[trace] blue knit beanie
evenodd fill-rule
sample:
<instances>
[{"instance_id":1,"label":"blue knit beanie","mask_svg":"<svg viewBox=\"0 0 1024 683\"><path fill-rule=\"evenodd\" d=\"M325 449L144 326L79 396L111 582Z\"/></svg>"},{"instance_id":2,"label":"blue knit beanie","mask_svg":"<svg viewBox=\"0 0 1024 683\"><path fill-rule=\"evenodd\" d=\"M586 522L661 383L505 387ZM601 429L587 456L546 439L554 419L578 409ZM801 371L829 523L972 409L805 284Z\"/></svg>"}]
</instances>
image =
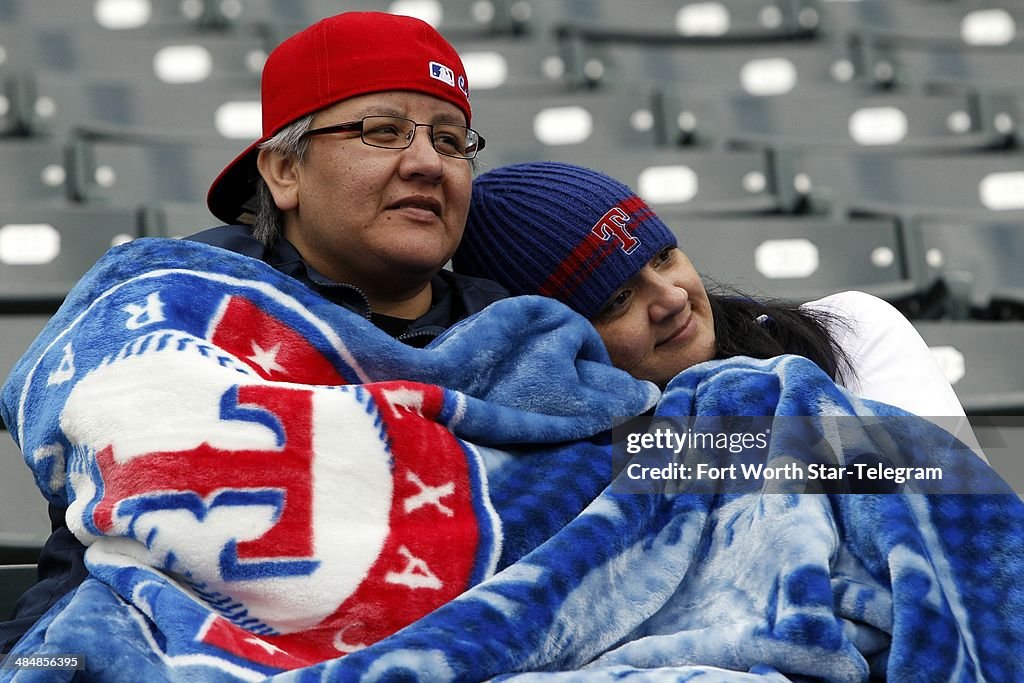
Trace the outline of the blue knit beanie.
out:
<instances>
[{"instance_id":1,"label":"blue knit beanie","mask_svg":"<svg viewBox=\"0 0 1024 683\"><path fill-rule=\"evenodd\" d=\"M677 243L673 233L629 187L606 175L590 169L558 162L533 162L496 168L475 178L465 234L452 262L457 272L494 280L514 294L539 294L556 298L589 319L595 316L613 294L660 251Z\"/></svg>"}]
</instances>

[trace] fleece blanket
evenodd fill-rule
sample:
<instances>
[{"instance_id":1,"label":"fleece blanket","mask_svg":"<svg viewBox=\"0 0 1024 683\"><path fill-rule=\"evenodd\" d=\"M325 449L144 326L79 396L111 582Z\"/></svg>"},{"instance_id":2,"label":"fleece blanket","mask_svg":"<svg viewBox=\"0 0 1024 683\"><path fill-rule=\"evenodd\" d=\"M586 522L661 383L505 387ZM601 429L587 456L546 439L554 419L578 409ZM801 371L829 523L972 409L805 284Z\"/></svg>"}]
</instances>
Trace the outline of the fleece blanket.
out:
<instances>
[{"instance_id":1,"label":"fleece blanket","mask_svg":"<svg viewBox=\"0 0 1024 683\"><path fill-rule=\"evenodd\" d=\"M55 606L17 646L0 672L0 680L296 680L479 680L500 677L690 680L1024 680L1024 547L1022 503L981 461L934 424L848 395L802 358L704 363L680 375L664 392L651 423L624 436L609 428L618 418L643 414L659 399L657 390L610 367L599 339L587 323L551 301L527 297L500 302L454 327L427 349L410 349L258 261L184 241L142 240L114 249L85 277L15 369L2 390L2 412L46 498L68 507L67 524L86 545L91 578ZM868 455L923 471L925 464L949 474L932 490L901 486L867 494L848 482L807 493L804 479L756 476L636 481L636 471L686 467L721 472L734 463L848 466ZM622 449L673 416L694 416L721 430L719 416L772 416L771 427L747 426L745 443Z\"/></svg>"}]
</instances>

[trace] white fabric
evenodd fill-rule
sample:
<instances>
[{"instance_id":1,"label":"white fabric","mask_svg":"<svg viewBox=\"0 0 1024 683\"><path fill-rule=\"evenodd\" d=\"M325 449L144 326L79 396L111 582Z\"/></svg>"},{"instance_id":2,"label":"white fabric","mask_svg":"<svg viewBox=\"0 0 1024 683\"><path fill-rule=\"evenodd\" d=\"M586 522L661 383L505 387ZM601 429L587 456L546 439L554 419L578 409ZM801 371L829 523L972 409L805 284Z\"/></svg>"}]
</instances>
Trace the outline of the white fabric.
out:
<instances>
[{"instance_id":1,"label":"white fabric","mask_svg":"<svg viewBox=\"0 0 1024 683\"><path fill-rule=\"evenodd\" d=\"M886 301L864 292L846 291L807 303L803 307L830 312L846 321L845 325L837 324L831 331L850 360L855 376L844 378L843 386L861 397L890 404L922 417L947 419L933 420L971 446L979 456L987 460L982 453L955 392L921 336L906 317ZM962 421L948 418L962 417Z\"/></svg>"}]
</instances>

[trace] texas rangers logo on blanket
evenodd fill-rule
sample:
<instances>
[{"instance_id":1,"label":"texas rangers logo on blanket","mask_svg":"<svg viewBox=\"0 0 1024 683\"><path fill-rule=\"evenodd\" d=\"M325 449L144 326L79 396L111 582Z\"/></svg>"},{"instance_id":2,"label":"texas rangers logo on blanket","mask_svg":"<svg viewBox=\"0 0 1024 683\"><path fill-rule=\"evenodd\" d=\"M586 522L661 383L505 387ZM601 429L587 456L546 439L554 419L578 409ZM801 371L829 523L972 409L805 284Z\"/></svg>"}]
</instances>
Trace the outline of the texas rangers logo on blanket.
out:
<instances>
[{"instance_id":1,"label":"texas rangers logo on blanket","mask_svg":"<svg viewBox=\"0 0 1024 683\"><path fill-rule=\"evenodd\" d=\"M168 572L194 598L210 607L208 618L194 623L196 652L226 651L230 657L278 668L290 668L360 650L449 601L493 571L499 536L497 519L489 505L478 455L445 427L459 398L437 386L403 381L364 383L340 342L316 338L316 319L296 302L265 297L239 283L226 295L224 281L209 289L210 277L188 275L196 296L185 302L160 289L158 280L120 292L121 327L108 332L124 341L116 352L99 358L70 344L53 346L35 375L51 390L67 393L59 420L70 451L87 456L79 469L68 467L71 529L101 549L89 557L103 557L112 550ZM103 425L80 419L105 404ZM38 451L43 458L63 449L59 443Z\"/></svg>"}]
</instances>

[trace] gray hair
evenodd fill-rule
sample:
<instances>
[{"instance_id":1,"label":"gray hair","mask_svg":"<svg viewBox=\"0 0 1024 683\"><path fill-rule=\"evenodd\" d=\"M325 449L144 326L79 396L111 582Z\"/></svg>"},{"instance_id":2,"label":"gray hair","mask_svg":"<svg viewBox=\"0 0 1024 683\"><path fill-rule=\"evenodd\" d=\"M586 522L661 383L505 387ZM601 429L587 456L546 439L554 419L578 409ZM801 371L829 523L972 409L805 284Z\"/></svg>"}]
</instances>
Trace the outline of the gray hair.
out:
<instances>
[{"instance_id":1,"label":"gray hair","mask_svg":"<svg viewBox=\"0 0 1024 683\"><path fill-rule=\"evenodd\" d=\"M282 231L282 213L275 203L272 193L262 176L257 175L255 181L255 213L253 219L253 235L264 244L268 246L274 242ZM302 137L310 128L315 114L310 114L289 124L275 135L260 145L259 149L275 152L287 158L294 158L301 164L309 145L309 139Z\"/></svg>"}]
</instances>

